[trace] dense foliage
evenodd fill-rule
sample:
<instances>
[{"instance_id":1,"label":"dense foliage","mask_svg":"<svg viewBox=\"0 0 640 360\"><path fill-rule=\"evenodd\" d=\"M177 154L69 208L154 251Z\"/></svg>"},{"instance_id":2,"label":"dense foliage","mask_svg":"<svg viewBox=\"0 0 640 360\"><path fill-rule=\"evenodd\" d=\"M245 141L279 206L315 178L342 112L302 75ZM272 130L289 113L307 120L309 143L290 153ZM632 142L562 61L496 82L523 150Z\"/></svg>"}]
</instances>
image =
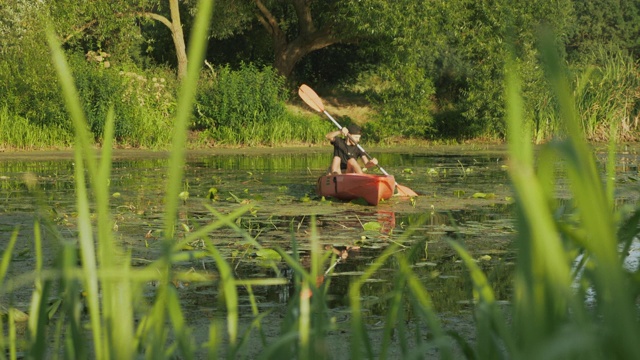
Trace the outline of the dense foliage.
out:
<instances>
[{"instance_id":1,"label":"dense foliage","mask_svg":"<svg viewBox=\"0 0 640 360\"><path fill-rule=\"evenodd\" d=\"M194 129L203 131L203 137L208 141L238 145L276 145L280 143L291 143L297 140L312 143L318 140L317 134L322 134L328 131L328 127L323 125L318 119L305 120L287 113L285 104L288 94L285 90L284 79L270 67L259 69L252 65L242 65L234 72L227 66L203 74L199 88L197 110L193 127Z\"/></svg>"},{"instance_id":2,"label":"dense foliage","mask_svg":"<svg viewBox=\"0 0 640 360\"><path fill-rule=\"evenodd\" d=\"M206 59L220 76L214 76L208 68L202 72L199 106L194 111L193 130L204 131L201 140L232 144L268 144L294 142L321 141L323 133L311 135L306 131L295 131L285 136L268 134L274 127L301 122L300 116L291 114L283 105L300 82L341 95L366 99L374 111L365 127L370 139L383 142L399 138L415 138L435 140L484 138L502 139L506 136L503 80L506 53L516 52L515 68L523 80L524 111L535 141L547 141L558 129L554 100L550 98L535 41L539 28L551 28L557 36L558 49L567 65L567 74L578 96L585 134L594 141L608 138L612 124L623 130L618 132L624 140L638 139L640 105L638 60L640 56L640 3L634 0L486 1L462 0L439 2L409 0L311 1L300 0L239 2L232 0L218 0L215 4ZM179 74L184 71L184 60L175 26L178 15L186 42L198 7L193 1L161 0L124 0L81 3L59 0L40 2L17 0L0 5L0 102L6 117L24 125L27 133L36 126L68 138L72 131L48 57L42 56L46 49L42 30L51 25L68 53L93 136L100 140L107 110L113 106L116 114L115 140L123 145L157 147L167 145L169 118L174 113ZM18 147L51 146L42 142L18 143L8 136L9 129L1 128L0 145ZM258 74L268 80L265 86L251 83Z\"/></svg>"}]
</instances>

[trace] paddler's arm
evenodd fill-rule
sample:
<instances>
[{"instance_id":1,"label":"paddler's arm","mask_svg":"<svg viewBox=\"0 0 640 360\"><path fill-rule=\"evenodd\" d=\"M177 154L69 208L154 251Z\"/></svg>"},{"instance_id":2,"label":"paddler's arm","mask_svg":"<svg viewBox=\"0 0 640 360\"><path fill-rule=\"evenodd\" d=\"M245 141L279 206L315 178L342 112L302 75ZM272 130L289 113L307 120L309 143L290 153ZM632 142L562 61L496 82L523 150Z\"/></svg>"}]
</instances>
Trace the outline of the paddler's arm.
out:
<instances>
[{"instance_id":1,"label":"paddler's arm","mask_svg":"<svg viewBox=\"0 0 640 360\"><path fill-rule=\"evenodd\" d=\"M372 158L370 161L366 155L363 155L362 158L364 164L366 168L369 168L377 166L378 162L376 158Z\"/></svg>"},{"instance_id":2,"label":"paddler's arm","mask_svg":"<svg viewBox=\"0 0 640 360\"><path fill-rule=\"evenodd\" d=\"M341 130L337 130L329 133L326 135L326 138L331 142L333 142L336 137L341 134L345 135L346 136L349 132L347 128L345 127L344 126Z\"/></svg>"}]
</instances>

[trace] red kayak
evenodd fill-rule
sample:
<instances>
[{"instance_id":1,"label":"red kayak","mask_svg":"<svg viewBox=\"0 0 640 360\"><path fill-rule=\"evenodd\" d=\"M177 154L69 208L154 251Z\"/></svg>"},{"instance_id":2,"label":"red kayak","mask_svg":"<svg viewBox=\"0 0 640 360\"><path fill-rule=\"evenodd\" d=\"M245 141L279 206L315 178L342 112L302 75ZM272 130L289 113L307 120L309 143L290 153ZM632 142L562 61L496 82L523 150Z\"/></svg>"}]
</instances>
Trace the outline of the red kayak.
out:
<instances>
[{"instance_id":1,"label":"red kayak","mask_svg":"<svg viewBox=\"0 0 640 360\"><path fill-rule=\"evenodd\" d=\"M317 194L320 196L332 197L343 200L350 200L362 198L371 205L377 205L381 199L388 199L393 195L395 187L395 180L393 175L384 175L358 174L351 173L347 174L329 175L319 177L317 184Z\"/></svg>"}]
</instances>

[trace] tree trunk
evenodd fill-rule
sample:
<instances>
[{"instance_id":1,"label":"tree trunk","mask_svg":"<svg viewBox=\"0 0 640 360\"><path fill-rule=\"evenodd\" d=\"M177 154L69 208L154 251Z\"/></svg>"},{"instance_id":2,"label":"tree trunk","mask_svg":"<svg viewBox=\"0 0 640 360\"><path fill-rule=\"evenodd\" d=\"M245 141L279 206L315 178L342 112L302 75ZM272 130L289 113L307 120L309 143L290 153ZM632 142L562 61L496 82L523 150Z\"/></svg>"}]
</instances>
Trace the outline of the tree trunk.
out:
<instances>
[{"instance_id":1,"label":"tree trunk","mask_svg":"<svg viewBox=\"0 0 640 360\"><path fill-rule=\"evenodd\" d=\"M187 60L186 48L180 16L178 0L170 0L171 22L171 30L176 52L178 65L178 80L181 81L186 76L187 70L188 58Z\"/></svg>"},{"instance_id":2,"label":"tree trunk","mask_svg":"<svg viewBox=\"0 0 640 360\"><path fill-rule=\"evenodd\" d=\"M333 31L331 27L327 26L320 29L316 29L313 21L310 9L310 2L306 0L292 0L298 19L298 35L293 41L289 42L286 35L279 26L279 22L260 0L254 0L259 10L258 19L265 28L272 38L274 46L274 67L280 75L289 78L298 62L307 55L312 52L327 47L340 41L333 35Z\"/></svg>"},{"instance_id":3,"label":"tree trunk","mask_svg":"<svg viewBox=\"0 0 640 360\"><path fill-rule=\"evenodd\" d=\"M170 29L176 52L178 67L178 71L177 76L178 80L182 80L186 74L188 61L186 51L186 47L180 17L178 0L169 0L170 5L171 21L170 21L165 17L155 13L148 12L141 14L145 16L160 22Z\"/></svg>"}]
</instances>

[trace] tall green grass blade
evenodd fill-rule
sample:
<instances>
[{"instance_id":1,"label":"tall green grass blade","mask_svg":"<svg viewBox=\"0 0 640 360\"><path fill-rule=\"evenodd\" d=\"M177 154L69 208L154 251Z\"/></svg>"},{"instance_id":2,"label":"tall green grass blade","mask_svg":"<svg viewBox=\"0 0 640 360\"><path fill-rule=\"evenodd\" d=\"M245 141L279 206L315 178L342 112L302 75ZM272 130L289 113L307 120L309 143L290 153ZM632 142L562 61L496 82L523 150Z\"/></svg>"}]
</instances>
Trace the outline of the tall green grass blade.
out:
<instances>
[{"instance_id":1,"label":"tall green grass blade","mask_svg":"<svg viewBox=\"0 0 640 360\"><path fill-rule=\"evenodd\" d=\"M212 257L216 261L216 265L220 274L220 293L224 295L225 304L227 309L227 321L228 333L231 348L235 351L235 347L237 342L238 328L238 320L239 316L238 311L238 296L235 279L231 267L222 256L212 242L208 240L205 240L207 251L209 251Z\"/></svg>"},{"instance_id":2,"label":"tall green grass blade","mask_svg":"<svg viewBox=\"0 0 640 360\"><path fill-rule=\"evenodd\" d=\"M42 275L43 260L42 247L42 238L39 220L36 220L34 226L34 245L36 257L36 263L34 271L34 289L31 300L30 309L30 315L28 324L29 332L29 337L30 343L28 348L30 356L34 358L44 358L47 351L45 342L46 338L46 325L48 321L47 312L47 301L50 285L50 281L43 282Z\"/></svg>"},{"instance_id":3,"label":"tall green grass blade","mask_svg":"<svg viewBox=\"0 0 640 360\"><path fill-rule=\"evenodd\" d=\"M0 319L0 327L4 330L0 331L0 354L3 354L2 358L5 359L6 357L5 353L6 354L8 350L7 347L7 342L5 338L5 330L4 332L5 326L4 320L1 316Z\"/></svg>"},{"instance_id":4,"label":"tall green grass blade","mask_svg":"<svg viewBox=\"0 0 640 360\"><path fill-rule=\"evenodd\" d=\"M10 359L15 360L17 359L17 334L14 315L14 313L9 307L8 312L7 323L9 335L9 355ZM2 330L4 333L4 328Z\"/></svg>"},{"instance_id":5,"label":"tall green grass blade","mask_svg":"<svg viewBox=\"0 0 640 360\"><path fill-rule=\"evenodd\" d=\"M518 269L515 277L514 320L517 328L522 330L518 340L520 348L524 351L531 351L557 326L557 322L566 317L567 299L570 298L570 269L564 256L564 252L555 222L548 208L548 196L544 191L550 189L542 184L550 179L538 179L534 168L533 155L530 142L530 130L523 128L522 113L523 104L520 95L520 84L513 65L507 65L506 76L507 119L510 161L509 172L516 194L519 213L519 240ZM548 299L554 301L544 302L536 299Z\"/></svg>"},{"instance_id":6,"label":"tall green grass blade","mask_svg":"<svg viewBox=\"0 0 640 360\"><path fill-rule=\"evenodd\" d=\"M632 339L639 330L637 321L629 317L629 314L637 310L637 306L630 300L632 298L623 273L618 254L615 223L609 202L598 173L593 155L586 142L578 125L579 119L575 111L574 100L570 95L566 79L562 74L562 68L549 35L543 38L542 52L553 87L559 100L564 120L567 124L570 145L559 149L567 161L568 173L582 226L588 235L587 248L596 265L593 275L595 291L599 294L597 306L606 320L604 326L610 330L610 335L603 338L605 346L618 353L634 357L640 357L640 350ZM609 297L605 294L617 294Z\"/></svg>"},{"instance_id":7,"label":"tall green grass blade","mask_svg":"<svg viewBox=\"0 0 640 360\"><path fill-rule=\"evenodd\" d=\"M169 314L169 317L178 341L178 346L181 352L180 356L189 359L194 357L193 345L192 343L191 332L186 325L184 317L181 308L177 292L174 288L169 287L167 292L168 296L167 306L168 306L167 310Z\"/></svg>"},{"instance_id":8,"label":"tall green grass blade","mask_svg":"<svg viewBox=\"0 0 640 360\"><path fill-rule=\"evenodd\" d=\"M219 339L220 330L221 326L218 322L214 320L210 325L209 330L209 337L208 341L205 345L207 349L208 358L211 359L218 358L218 346L220 342Z\"/></svg>"},{"instance_id":9,"label":"tall green grass blade","mask_svg":"<svg viewBox=\"0 0 640 360\"><path fill-rule=\"evenodd\" d=\"M383 360L387 358L390 345L391 345L393 333L395 332L397 327L404 328L404 325L400 318L402 309L403 294L406 283L405 277L398 276L393 283L396 285L393 289L386 318L380 353L380 359ZM405 337L401 336L399 337L402 339ZM396 330L399 332L402 330Z\"/></svg>"},{"instance_id":10,"label":"tall green grass blade","mask_svg":"<svg viewBox=\"0 0 640 360\"><path fill-rule=\"evenodd\" d=\"M75 149L75 157L76 165L75 169L76 191L76 197L78 213L78 231L81 261L86 277L84 280L84 285L87 292L87 302L89 307L90 321L93 332L96 356L100 360L107 350L103 342L103 326L100 312L99 295L96 258L95 257L96 251L94 246L93 233L90 217L90 213L88 199L85 182L82 150L79 147Z\"/></svg>"},{"instance_id":11,"label":"tall green grass blade","mask_svg":"<svg viewBox=\"0 0 640 360\"><path fill-rule=\"evenodd\" d=\"M632 334L638 334L638 321L629 319L628 314L637 311L636 305L626 288L618 250L616 235L613 203L614 145L610 144L606 185L601 183L593 153L585 140L578 112L551 35L547 33L542 36L540 49L547 74L559 106L563 129L561 139L543 147L540 152L537 172L530 149L529 132L524 126L519 84L512 61L508 62L506 73L507 118L510 160L510 175L516 194L519 213L518 260L514 286L514 327L518 332L514 343L517 350L510 352L515 356L526 354L535 358L560 357L582 357L597 358L603 350L627 357L638 357L638 349L632 346ZM563 218L564 213L555 199L556 158L560 159L566 168L573 200L578 217L569 222ZM597 295L595 311L599 328L606 329L595 337L592 316L585 311L584 299L577 297L572 290L573 276L580 276L583 291L590 285ZM633 238L637 232L637 220L634 214L618 233ZM587 249L581 261L575 265L575 273L571 272L572 261L580 248ZM473 269L473 264L467 261L467 266Z\"/></svg>"},{"instance_id":12,"label":"tall green grass blade","mask_svg":"<svg viewBox=\"0 0 640 360\"><path fill-rule=\"evenodd\" d=\"M103 316L105 320L109 325L108 329L109 333L109 350L105 357L108 355L120 359L130 359L135 358L137 352L134 339L134 300L132 282L135 283L137 275L131 271L129 256L125 256L117 265L105 270L116 273L112 278L108 277L108 273L102 272L99 275L103 282L109 285L102 288L103 302L111 307L109 311L104 310L105 306L103 304Z\"/></svg>"},{"instance_id":13,"label":"tall green grass blade","mask_svg":"<svg viewBox=\"0 0 640 360\"><path fill-rule=\"evenodd\" d=\"M2 255L2 260L0 264L0 289L4 287L4 283L6 276L11 260L13 253L13 249L17 240L18 234L19 232L19 228L15 228L13 232L7 245Z\"/></svg>"},{"instance_id":14,"label":"tall green grass blade","mask_svg":"<svg viewBox=\"0 0 640 360\"><path fill-rule=\"evenodd\" d=\"M186 136L199 76L200 70L204 57L209 23L214 1L200 1L198 5L198 12L190 38L188 56L189 62L187 73L180 86L178 98L178 105L173 132L172 148L168 166L168 177L165 194L164 226L162 247L163 251L162 267L160 269L160 285L159 294L151 312L152 320L142 332L151 331L152 342L147 347L151 357L161 356L160 350L165 344L166 333L164 329L166 303L167 289L170 285L171 275L171 256L174 243L174 235L179 197L184 171Z\"/></svg>"},{"instance_id":15,"label":"tall green grass blade","mask_svg":"<svg viewBox=\"0 0 640 360\"><path fill-rule=\"evenodd\" d=\"M615 211L614 204L614 196L615 188L616 172L615 168L616 162L616 150L617 130L617 126L614 122L610 127L610 131L608 149L608 154L606 168L606 195L609 206L612 212Z\"/></svg>"},{"instance_id":16,"label":"tall green grass blade","mask_svg":"<svg viewBox=\"0 0 640 360\"><path fill-rule=\"evenodd\" d=\"M299 310L300 312L298 320L298 329L299 335L298 339L299 343L299 358L310 358L310 338L311 318L310 311L311 313L310 296L301 296ZM303 282L301 285L301 294L313 294L309 282Z\"/></svg>"},{"instance_id":17,"label":"tall green grass blade","mask_svg":"<svg viewBox=\"0 0 640 360\"><path fill-rule=\"evenodd\" d=\"M80 290L76 265L78 260L77 255L77 249L74 242L66 241L62 245L59 269L60 273L60 288L62 300L62 313L68 317L65 330L65 356L72 358L86 358L88 355L87 343L84 338L85 335L82 327L81 316L82 303L80 301Z\"/></svg>"},{"instance_id":18,"label":"tall green grass blade","mask_svg":"<svg viewBox=\"0 0 640 360\"><path fill-rule=\"evenodd\" d=\"M364 355L368 358L373 358L373 351L365 326L362 316L361 299L361 288L367 279L371 278L375 272L381 268L390 256L391 258L398 248L398 244L393 244L386 249L365 271L365 272L350 285L348 294L352 316L351 323L351 359L362 359L364 350Z\"/></svg>"},{"instance_id":19,"label":"tall green grass blade","mask_svg":"<svg viewBox=\"0 0 640 360\"><path fill-rule=\"evenodd\" d=\"M404 257L398 255L399 270L403 273L407 280L407 286L411 294L411 298L415 303L415 307L417 312L426 323L434 336L434 341L439 342L445 338L445 334L439 321L435 314L435 311L429 293L420 280L412 270L408 260ZM452 357L450 346L447 341L442 341L439 348L444 359L448 359Z\"/></svg>"},{"instance_id":20,"label":"tall green grass blade","mask_svg":"<svg viewBox=\"0 0 640 360\"><path fill-rule=\"evenodd\" d=\"M474 299L477 303L475 311L476 331L477 355L479 359L492 358L492 359L503 358L508 358L517 354L515 343L504 321L501 313L497 306L494 293L486 277L475 261L463 247L456 242L449 241L449 244L453 247L464 262L470 273L472 279Z\"/></svg>"},{"instance_id":21,"label":"tall green grass blade","mask_svg":"<svg viewBox=\"0 0 640 360\"><path fill-rule=\"evenodd\" d=\"M204 60L209 24L212 12L214 1L200 1L198 5L198 12L189 42L188 55L189 62L186 75L180 87L178 98L178 105L174 127L171 154L168 167L169 171L165 199L165 222L164 233L167 240L173 239L175 220L179 200L178 195L181 190L181 184L184 172L185 152L188 126L192 113L192 107L194 102L201 66Z\"/></svg>"}]
</instances>

